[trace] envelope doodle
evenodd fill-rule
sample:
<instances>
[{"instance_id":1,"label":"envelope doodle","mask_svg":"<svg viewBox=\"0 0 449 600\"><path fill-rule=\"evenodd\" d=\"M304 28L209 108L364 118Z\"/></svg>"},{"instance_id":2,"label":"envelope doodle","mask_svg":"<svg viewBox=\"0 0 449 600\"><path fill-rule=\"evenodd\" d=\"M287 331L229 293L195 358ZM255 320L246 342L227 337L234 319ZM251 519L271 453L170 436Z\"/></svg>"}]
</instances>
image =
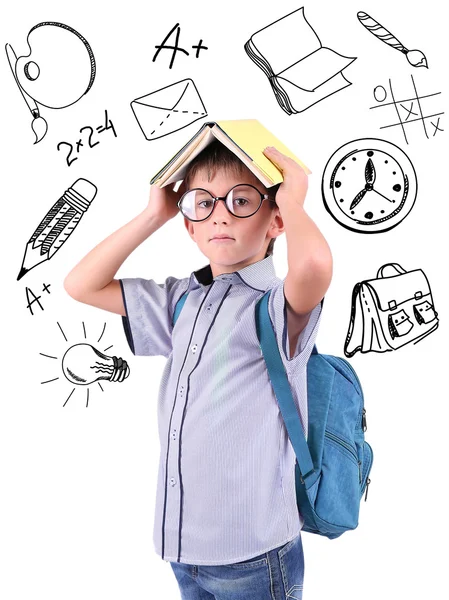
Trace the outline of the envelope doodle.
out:
<instances>
[{"instance_id":1,"label":"envelope doodle","mask_svg":"<svg viewBox=\"0 0 449 600\"><path fill-rule=\"evenodd\" d=\"M199 93L192 79L187 78L138 98L131 102L131 108L146 139L151 140L157 139L178 131L200 119L207 116L207 112Z\"/></svg>"}]
</instances>

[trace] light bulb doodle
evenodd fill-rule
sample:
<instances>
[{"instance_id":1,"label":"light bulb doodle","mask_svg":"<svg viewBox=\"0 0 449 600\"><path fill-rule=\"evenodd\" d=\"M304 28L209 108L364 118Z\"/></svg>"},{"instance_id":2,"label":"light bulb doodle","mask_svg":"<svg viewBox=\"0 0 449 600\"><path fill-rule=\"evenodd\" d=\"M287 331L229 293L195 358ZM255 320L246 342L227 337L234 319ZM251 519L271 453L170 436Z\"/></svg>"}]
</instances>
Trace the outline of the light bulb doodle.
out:
<instances>
[{"instance_id":1,"label":"light bulb doodle","mask_svg":"<svg viewBox=\"0 0 449 600\"><path fill-rule=\"evenodd\" d=\"M66 352L62 360L62 369L65 376L69 381L77 385L88 385L96 381L103 380L116 381L121 382L129 376L130 369L126 361L115 356L111 357L106 355L99 351L89 344L81 343L70 347Z\"/></svg>"},{"instance_id":2,"label":"light bulb doodle","mask_svg":"<svg viewBox=\"0 0 449 600\"><path fill-rule=\"evenodd\" d=\"M104 354L113 347L110 345L100 351L88 342L91 336L87 334L85 323L82 322L83 335L85 342L73 343L67 348L61 352L50 354L40 352L40 356L60 362L64 377L54 376L40 382L45 384L60 380L67 380L74 386L63 404L64 408L77 388L83 386L86 391L86 408L89 403L90 390L95 383L103 393L105 390L100 382L103 381L122 382L130 375L130 369L127 362L120 357ZM107 323L104 323L100 336L95 336L95 345L101 341L105 333ZM66 343L70 342L59 322L56 323Z\"/></svg>"}]
</instances>

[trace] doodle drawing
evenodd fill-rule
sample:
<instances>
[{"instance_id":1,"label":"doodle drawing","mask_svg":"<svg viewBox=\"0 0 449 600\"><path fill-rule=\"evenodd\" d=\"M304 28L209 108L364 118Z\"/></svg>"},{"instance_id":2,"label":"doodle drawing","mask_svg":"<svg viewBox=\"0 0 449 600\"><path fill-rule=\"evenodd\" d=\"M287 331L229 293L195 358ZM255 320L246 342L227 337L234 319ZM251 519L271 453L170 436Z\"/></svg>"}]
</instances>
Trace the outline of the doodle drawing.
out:
<instances>
[{"instance_id":1,"label":"doodle drawing","mask_svg":"<svg viewBox=\"0 0 449 600\"><path fill-rule=\"evenodd\" d=\"M69 381L78 385L88 385L96 381L103 380L122 382L129 374L129 368L126 361L115 356L111 357L104 354L89 344L83 343L79 343L69 348L64 355L62 362L62 369L65 376Z\"/></svg>"},{"instance_id":2,"label":"doodle drawing","mask_svg":"<svg viewBox=\"0 0 449 600\"><path fill-rule=\"evenodd\" d=\"M17 279L18 281L29 271L46 260L51 259L73 232L98 192L96 186L86 179L79 178L50 209L40 223L27 243L21 269Z\"/></svg>"},{"instance_id":3,"label":"doodle drawing","mask_svg":"<svg viewBox=\"0 0 449 600\"><path fill-rule=\"evenodd\" d=\"M180 23L176 23L166 36L160 45L155 46L157 50L152 59L152 62L155 62L161 50L172 50L172 56L169 67L171 69L173 65L177 52L181 52L188 56L189 56L189 52L186 49L179 46L179 41L181 30L179 24ZM195 57L198 58L201 50L206 50L209 48L201 43L204 41L200 39L197 45L192 45L192 48L196 50ZM171 37L176 29L176 34L174 46L166 43Z\"/></svg>"},{"instance_id":4,"label":"doodle drawing","mask_svg":"<svg viewBox=\"0 0 449 600\"><path fill-rule=\"evenodd\" d=\"M187 78L138 98L131 102L131 108L138 123L146 139L151 140L160 138L180 130L200 119L207 116L206 108L192 79Z\"/></svg>"},{"instance_id":5,"label":"doodle drawing","mask_svg":"<svg viewBox=\"0 0 449 600\"><path fill-rule=\"evenodd\" d=\"M279 105L288 114L303 112L321 100L351 85L341 72L356 59L343 56L328 48L323 47L319 38L304 16L304 7L292 12L254 33L244 46L246 52L251 59L267 76Z\"/></svg>"},{"instance_id":6,"label":"doodle drawing","mask_svg":"<svg viewBox=\"0 0 449 600\"><path fill-rule=\"evenodd\" d=\"M89 91L94 81L96 70L95 60L91 47L84 37L68 25L55 22L44 22L36 25L28 32L27 41L30 52L25 56L17 57L11 45L6 43L5 49L10 66L19 89L33 116L32 127L36 137L35 143L41 142L47 131L47 122L40 114L38 104L50 108L60 109L74 104Z\"/></svg>"},{"instance_id":7,"label":"doodle drawing","mask_svg":"<svg viewBox=\"0 0 449 600\"><path fill-rule=\"evenodd\" d=\"M391 229L399 224L410 212L415 202L417 193L417 180L414 168L409 158L400 148L384 140L367 138L352 141L340 147L331 157L325 167L322 180L322 194L325 208L338 223L347 229L360 233L380 233Z\"/></svg>"},{"instance_id":8,"label":"doodle drawing","mask_svg":"<svg viewBox=\"0 0 449 600\"><path fill-rule=\"evenodd\" d=\"M397 116L398 121L381 127L380 129L396 127L401 127L402 132L406 143L409 144L407 132L410 132L410 126L423 132L427 139L429 139L429 135L426 123L426 119L430 120L430 125L434 128L430 131L431 137L434 137L438 131L444 131L440 125L440 116L444 114L434 102L441 92L422 95L418 94L417 87L414 80L413 75L410 75L412 82L412 93L403 93L404 99L396 100L391 81L389 78L389 85L390 97L384 86L380 85L376 86L373 91L374 97L378 104L369 108L374 109L386 107L392 114Z\"/></svg>"},{"instance_id":9,"label":"doodle drawing","mask_svg":"<svg viewBox=\"0 0 449 600\"><path fill-rule=\"evenodd\" d=\"M359 22L371 33L381 41L406 55L409 64L415 67L424 67L428 68L427 60L424 54L419 50L409 50L396 38L392 34L369 15L367 13L360 11L357 15Z\"/></svg>"},{"instance_id":10,"label":"doodle drawing","mask_svg":"<svg viewBox=\"0 0 449 600\"><path fill-rule=\"evenodd\" d=\"M354 286L352 294L350 322L344 346L344 352L347 357L352 357L358 350L362 353L373 352L390 352L412 342L415 344L437 329L438 321L428 280L421 268L408 272L396 263L389 263L380 267L376 278L358 283ZM389 276L384 272L389 269Z\"/></svg>"},{"instance_id":11,"label":"doodle drawing","mask_svg":"<svg viewBox=\"0 0 449 600\"><path fill-rule=\"evenodd\" d=\"M27 301L28 303L26 307L30 310L31 315L34 315L33 308L32 309L33 304L37 303L42 312L45 309L40 301L42 296L40 295L36 295L31 288L26 287L25 290ZM51 294L50 290L51 284L43 283L42 292L46 292L47 294Z\"/></svg>"},{"instance_id":12,"label":"doodle drawing","mask_svg":"<svg viewBox=\"0 0 449 600\"><path fill-rule=\"evenodd\" d=\"M40 355L53 360L61 360L61 366L65 379L76 386L85 386L87 396L86 407L88 406L89 398L89 386L96 383L103 393L104 389L99 381L105 380L115 382L122 382L130 375L130 369L126 361L121 358L114 356L109 356L103 353L111 349L112 345L108 346L102 353L91 344L84 342L72 344L64 353L62 359L52 354L46 354L41 352ZM105 322L102 331L95 343L99 343L103 337L106 329L106 324ZM59 322L57 324L65 342L69 341ZM59 377L51 377L53 378L41 382L41 384L51 383L60 379ZM75 386L62 406L65 406L76 389ZM87 339L86 325L82 322L84 339Z\"/></svg>"}]
</instances>

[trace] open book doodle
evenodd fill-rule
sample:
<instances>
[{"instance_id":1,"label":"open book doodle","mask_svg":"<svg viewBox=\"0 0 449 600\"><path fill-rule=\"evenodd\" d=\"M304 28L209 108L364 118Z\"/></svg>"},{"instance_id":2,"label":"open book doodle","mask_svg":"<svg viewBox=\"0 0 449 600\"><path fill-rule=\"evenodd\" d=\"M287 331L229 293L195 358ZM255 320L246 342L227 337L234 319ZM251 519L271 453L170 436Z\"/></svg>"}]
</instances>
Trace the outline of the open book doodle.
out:
<instances>
[{"instance_id":1,"label":"open book doodle","mask_svg":"<svg viewBox=\"0 0 449 600\"><path fill-rule=\"evenodd\" d=\"M343 56L328 48L323 47L319 38L304 16L304 7L292 12L254 33L244 46L246 52L256 65L262 69L268 78L276 98L282 109L289 114L302 112L329 96L352 84L343 76L342 71L356 59Z\"/></svg>"}]
</instances>

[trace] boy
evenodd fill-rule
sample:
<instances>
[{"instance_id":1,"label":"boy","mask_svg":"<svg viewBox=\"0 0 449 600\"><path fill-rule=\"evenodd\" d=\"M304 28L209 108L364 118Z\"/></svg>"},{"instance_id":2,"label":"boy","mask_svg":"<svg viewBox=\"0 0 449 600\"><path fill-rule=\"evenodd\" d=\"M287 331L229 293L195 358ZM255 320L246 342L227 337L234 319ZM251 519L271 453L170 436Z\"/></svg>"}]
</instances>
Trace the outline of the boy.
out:
<instances>
[{"instance_id":1,"label":"boy","mask_svg":"<svg viewBox=\"0 0 449 600\"><path fill-rule=\"evenodd\" d=\"M224 145L214 141L193 160L177 193L173 186L151 187L149 204L143 212L93 249L65 278L65 288L72 298L122 315L125 332L134 355L164 355L167 359L159 394L158 421L161 447L153 538L157 553L171 564L184 600L277 600L302 597L304 566L301 536L302 518L297 509L294 474L295 457L267 372L256 333L254 304L270 288L269 312L304 430L307 426L306 365L319 327L322 300L331 281L332 257L324 237L302 208L307 190L307 175L296 162L270 147L263 152L283 172L283 183L268 190ZM163 285L139 278L118 280L113 277L128 255L158 228L182 211L185 227L210 263L183 279L168 277ZM285 231L287 238L288 273L284 281L275 276L271 252L275 239ZM174 328L171 324L175 305L186 290L190 292Z\"/></svg>"}]
</instances>

